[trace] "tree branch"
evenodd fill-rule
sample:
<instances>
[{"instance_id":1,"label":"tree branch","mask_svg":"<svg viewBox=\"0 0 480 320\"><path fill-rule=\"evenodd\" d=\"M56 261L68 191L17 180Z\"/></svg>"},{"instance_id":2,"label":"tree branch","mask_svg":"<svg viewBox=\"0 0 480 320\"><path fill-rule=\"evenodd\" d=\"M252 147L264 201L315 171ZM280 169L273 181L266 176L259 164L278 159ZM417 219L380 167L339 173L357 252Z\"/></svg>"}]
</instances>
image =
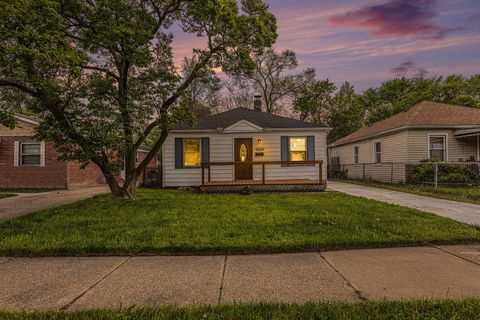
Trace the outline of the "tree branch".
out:
<instances>
[{"instance_id":1,"label":"tree branch","mask_svg":"<svg viewBox=\"0 0 480 320\"><path fill-rule=\"evenodd\" d=\"M36 90L30 88L23 84L8 80L4 79L0 79L0 87L12 87L18 89L35 97L38 97L38 94Z\"/></svg>"},{"instance_id":2,"label":"tree branch","mask_svg":"<svg viewBox=\"0 0 480 320\"><path fill-rule=\"evenodd\" d=\"M119 76L113 72L107 69L101 67L86 65L85 66L81 66L83 69L94 70L102 72L117 80L119 80Z\"/></svg>"}]
</instances>

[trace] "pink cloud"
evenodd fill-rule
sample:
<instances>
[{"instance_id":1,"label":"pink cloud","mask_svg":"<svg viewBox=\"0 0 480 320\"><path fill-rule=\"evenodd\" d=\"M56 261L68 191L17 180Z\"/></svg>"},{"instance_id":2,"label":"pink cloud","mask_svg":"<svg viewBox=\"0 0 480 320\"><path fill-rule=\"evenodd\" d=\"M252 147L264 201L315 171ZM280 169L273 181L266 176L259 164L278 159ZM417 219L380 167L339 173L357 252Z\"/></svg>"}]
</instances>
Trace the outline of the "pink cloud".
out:
<instances>
[{"instance_id":1,"label":"pink cloud","mask_svg":"<svg viewBox=\"0 0 480 320\"><path fill-rule=\"evenodd\" d=\"M333 16L329 20L330 23L336 25L351 25L370 30L374 34L380 36L413 36L434 39L442 39L451 31L458 30L458 28L446 28L433 24L431 20L437 15L435 8L436 0L390 0L382 4L367 6L360 9L351 11Z\"/></svg>"}]
</instances>

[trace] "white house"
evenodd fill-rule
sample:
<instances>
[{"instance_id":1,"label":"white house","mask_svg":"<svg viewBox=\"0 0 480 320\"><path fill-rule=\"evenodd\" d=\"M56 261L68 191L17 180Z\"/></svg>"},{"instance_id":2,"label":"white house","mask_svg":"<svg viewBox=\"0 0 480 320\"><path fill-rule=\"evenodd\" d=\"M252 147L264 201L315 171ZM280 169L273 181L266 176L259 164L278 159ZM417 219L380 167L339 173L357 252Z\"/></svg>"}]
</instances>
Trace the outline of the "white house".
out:
<instances>
[{"instance_id":1,"label":"white house","mask_svg":"<svg viewBox=\"0 0 480 320\"><path fill-rule=\"evenodd\" d=\"M255 109L240 108L198 119L195 125L182 124L172 129L162 148L163 186L168 187L195 186L211 187L218 186L248 186L259 189L263 186L268 186L267 190L284 190L304 190L325 189L327 154L327 145L326 138L329 128L315 124L261 112L259 106ZM285 186L297 186L286 189Z\"/></svg>"}]
</instances>

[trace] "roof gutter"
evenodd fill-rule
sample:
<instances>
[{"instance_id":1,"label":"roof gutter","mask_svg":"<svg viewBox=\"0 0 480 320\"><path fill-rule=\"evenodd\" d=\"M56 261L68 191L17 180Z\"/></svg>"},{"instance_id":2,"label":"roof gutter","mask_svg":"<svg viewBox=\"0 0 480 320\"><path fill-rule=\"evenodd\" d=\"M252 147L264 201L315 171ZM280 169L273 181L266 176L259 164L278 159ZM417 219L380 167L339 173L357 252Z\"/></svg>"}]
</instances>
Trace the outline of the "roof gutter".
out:
<instances>
[{"instance_id":1,"label":"roof gutter","mask_svg":"<svg viewBox=\"0 0 480 320\"><path fill-rule=\"evenodd\" d=\"M405 130L414 129L464 129L475 128L479 125L456 125L454 126L450 125L446 125L430 126L432 125L424 126L419 125L417 126L404 126L383 131L363 137L358 138L345 141L338 143L333 142L327 147L338 147L343 145L378 137L392 133Z\"/></svg>"},{"instance_id":2,"label":"roof gutter","mask_svg":"<svg viewBox=\"0 0 480 320\"><path fill-rule=\"evenodd\" d=\"M324 131L328 132L332 130L332 128L328 127L310 127L308 128L263 128L263 132L289 131ZM218 128L216 129L184 129L186 130L178 129L177 130L173 129L168 132L173 133L226 133L224 134L233 133L231 134L237 133L241 133L239 132L232 132L224 131L224 128ZM240 132L243 133L249 133L247 132Z\"/></svg>"}]
</instances>

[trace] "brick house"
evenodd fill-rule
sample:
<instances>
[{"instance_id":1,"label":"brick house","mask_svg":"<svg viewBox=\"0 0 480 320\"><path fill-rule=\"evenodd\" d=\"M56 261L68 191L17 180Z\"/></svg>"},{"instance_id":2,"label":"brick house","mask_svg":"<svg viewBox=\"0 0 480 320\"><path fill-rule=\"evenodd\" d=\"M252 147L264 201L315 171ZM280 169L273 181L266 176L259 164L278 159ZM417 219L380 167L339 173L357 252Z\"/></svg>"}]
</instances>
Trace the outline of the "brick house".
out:
<instances>
[{"instance_id":1,"label":"brick house","mask_svg":"<svg viewBox=\"0 0 480 320\"><path fill-rule=\"evenodd\" d=\"M57 188L62 189L97 184L101 184L105 182L104 178L99 168L92 163L82 170L79 162L75 161L68 161L62 162L57 160L60 155L54 148L54 143L50 141L36 141L33 139L35 127L39 124L35 118L17 115L17 127L12 130L0 125L0 188ZM144 158L149 149L144 148L139 151L139 161ZM149 165L149 170L153 170L156 166L157 159L155 158Z\"/></svg>"}]
</instances>

